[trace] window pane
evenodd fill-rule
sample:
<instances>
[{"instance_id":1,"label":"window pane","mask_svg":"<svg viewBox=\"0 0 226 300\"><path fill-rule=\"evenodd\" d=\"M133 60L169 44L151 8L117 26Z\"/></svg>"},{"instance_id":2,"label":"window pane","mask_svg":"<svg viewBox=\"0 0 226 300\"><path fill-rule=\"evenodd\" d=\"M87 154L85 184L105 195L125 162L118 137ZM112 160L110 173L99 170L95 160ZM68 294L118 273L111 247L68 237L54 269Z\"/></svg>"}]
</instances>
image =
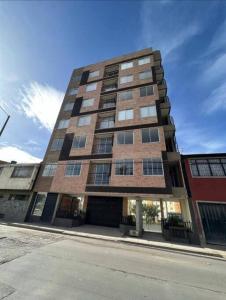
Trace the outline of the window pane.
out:
<instances>
[{"instance_id":1,"label":"window pane","mask_svg":"<svg viewBox=\"0 0 226 300\"><path fill-rule=\"evenodd\" d=\"M86 136L75 136L73 141L72 148L81 148L85 147L86 141Z\"/></svg>"},{"instance_id":2,"label":"window pane","mask_svg":"<svg viewBox=\"0 0 226 300\"><path fill-rule=\"evenodd\" d=\"M124 120L133 119L133 111L134 110L131 109L127 110L119 111L118 115L118 119L119 121Z\"/></svg>"},{"instance_id":3,"label":"window pane","mask_svg":"<svg viewBox=\"0 0 226 300\"><path fill-rule=\"evenodd\" d=\"M133 160L118 160L116 161L115 174L118 175L133 175Z\"/></svg>"},{"instance_id":4,"label":"window pane","mask_svg":"<svg viewBox=\"0 0 226 300\"><path fill-rule=\"evenodd\" d=\"M46 199L46 195L42 194L37 194L34 208L32 214L33 215L37 216L41 216L43 211Z\"/></svg>"},{"instance_id":5,"label":"window pane","mask_svg":"<svg viewBox=\"0 0 226 300\"><path fill-rule=\"evenodd\" d=\"M141 116L141 118L148 117L152 117L157 115L156 108L155 106L150 106L146 107L142 107L140 110Z\"/></svg>"},{"instance_id":6,"label":"window pane","mask_svg":"<svg viewBox=\"0 0 226 300\"><path fill-rule=\"evenodd\" d=\"M88 84L86 87L86 92L92 91L96 90L97 84L98 83L91 83L93 84Z\"/></svg>"},{"instance_id":7,"label":"window pane","mask_svg":"<svg viewBox=\"0 0 226 300\"><path fill-rule=\"evenodd\" d=\"M196 163L194 160L190 160L190 167L192 176L199 176L199 175Z\"/></svg>"},{"instance_id":8,"label":"window pane","mask_svg":"<svg viewBox=\"0 0 226 300\"><path fill-rule=\"evenodd\" d=\"M215 176L224 176L224 172L223 167L220 161L220 159L211 159L209 160L211 171L212 171L212 175Z\"/></svg>"},{"instance_id":9,"label":"window pane","mask_svg":"<svg viewBox=\"0 0 226 300\"><path fill-rule=\"evenodd\" d=\"M148 79L152 78L152 71L147 71L139 73L139 79L142 80Z\"/></svg>"},{"instance_id":10,"label":"window pane","mask_svg":"<svg viewBox=\"0 0 226 300\"><path fill-rule=\"evenodd\" d=\"M127 63L122 63L121 66L121 70L128 69L128 68L132 68L133 66L133 62L125 62Z\"/></svg>"},{"instance_id":11,"label":"window pane","mask_svg":"<svg viewBox=\"0 0 226 300\"><path fill-rule=\"evenodd\" d=\"M150 57L144 57L138 60L138 65L142 65L145 64L150 63Z\"/></svg>"},{"instance_id":12,"label":"window pane","mask_svg":"<svg viewBox=\"0 0 226 300\"><path fill-rule=\"evenodd\" d=\"M62 149L64 139L54 139L51 146L51 151L58 151Z\"/></svg>"},{"instance_id":13,"label":"window pane","mask_svg":"<svg viewBox=\"0 0 226 300\"><path fill-rule=\"evenodd\" d=\"M99 75L99 70L95 71L89 73L89 78L92 78L100 76Z\"/></svg>"},{"instance_id":14,"label":"window pane","mask_svg":"<svg viewBox=\"0 0 226 300\"><path fill-rule=\"evenodd\" d=\"M145 86L140 88L140 97L148 96L150 95L154 95L154 93L153 86L151 85L147 86Z\"/></svg>"},{"instance_id":15,"label":"window pane","mask_svg":"<svg viewBox=\"0 0 226 300\"><path fill-rule=\"evenodd\" d=\"M64 107L64 111L71 111L73 109L74 103L75 102L70 102L72 103L67 103Z\"/></svg>"},{"instance_id":16,"label":"window pane","mask_svg":"<svg viewBox=\"0 0 226 300\"><path fill-rule=\"evenodd\" d=\"M94 104L94 98L89 98L91 99L84 99L82 102L82 107L86 107L91 106Z\"/></svg>"},{"instance_id":17,"label":"window pane","mask_svg":"<svg viewBox=\"0 0 226 300\"><path fill-rule=\"evenodd\" d=\"M126 119L128 120L129 119L133 119L133 110L132 109L130 110L126 110Z\"/></svg>"},{"instance_id":18,"label":"window pane","mask_svg":"<svg viewBox=\"0 0 226 300\"><path fill-rule=\"evenodd\" d=\"M120 77L120 84L128 83L129 82L133 81L133 75L127 75L129 76L124 76Z\"/></svg>"},{"instance_id":19,"label":"window pane","mask_svg":"<svg viewBox=\"0 0 226 300\"><path fill-rule=\"evenodd\" d=\"M60 120L58 125L58 129L60 129L67 128L69 124L69 118L68 120L64 119L62 120Z\"/></svg>"},{"instance_id":20,"label":"window pane","mask_svg":"<svg viewBox=\"0 0 226 300\"><path fill-rule=\"evenodd\" d=\"M11 177L16 177L27 178L31 177L34 167L32 166L22 166L24 167L17 166L19 167L14 167L13 173L12 173Z\"/></svg>"},{"instance_id":21,"label":"window pane","mask_svg":"<svg viewBox=\"0 0 226 300\"><path fill-rule=\"evenodd\" d=\"M84 126L89 125L91 121L91 117L89 116L83 116L85 117L80 117L78 122L78 126Z\"/></svg>"},{"instance_id":22,"label":"window pane","mask_svg":"<svg viewBox=\"0 0 226 300\"><path fill-rule=\"evenodd\" d=\"M119 100L129 100L133 98L132 95L132 90L128 90L130 91L127 91L119 93Z\"/></svg>"},{"instance_id":23,"label":"window pane","mask_svg":"<svg viewBox=\"0 0 226 300\"><path fill-rule=\"evenodd\" d=\"M45 177L50 176L54 176L57 166L56 164L46 164L43 171L42 176L47 176Z\"/></svg>"},{"instance_id":24,"label":"window pane","mask_svg":"<svg viewBox=\"0 0 226 300\"><path fill-rule=\"evenodd\" d=\"M152 158L148 159L144 159L143 162L143 174L146 175L163 175L163 164L161 158Z\"/></svg>"},{"instance_id":25,"label":"window pane","mask_svg":"<svg viewBox=\"0 0 226 300\"><path fill-rule=\"evenodd\" d=\"M69 96L73 95L77 95L78 93L78 88L73 88L68 91L68 95L71 95Z\"/></svg>"},{"instance_id":26,"label":"window pane","mask_svg":"<svg viewBox=\"0 0 226 300\"><path fill-rule=\"evenodd\" d=\"M142 143L148 143L155 142L159 142L159 137L158 128L146 128L142 129Z\"/></svg>"},{"instance_id":27,"label":"window pane","mask_svg":"<svg viewBox=\"0 0 226 300\"><path fill-rule=\"evenodd\" d=\"M207 160L197 160L196 163L197 161L197 165L199 172L200 176L211 176L209 165L208 166Z\"/></svg>"},{"instance_id":28,"label":"window pane","mask_svg":"<svg viewBox=\"0 0 226 300\"><path fill-rule=\"evenodd\" d=\"M68 163L65 170L65 176L80 176L81 167L81 163Z\"/></svg>"},{"instance_id":29,"label":"window pane","mask_svg":"<svg viewBox=\"0 0 226 300\"><path fill-rule=\"evenodd\" d=\"M133 144L133 131L124 131L126 132L121 132L117 133L117 144Z\"/></svg>"}]
</instances>

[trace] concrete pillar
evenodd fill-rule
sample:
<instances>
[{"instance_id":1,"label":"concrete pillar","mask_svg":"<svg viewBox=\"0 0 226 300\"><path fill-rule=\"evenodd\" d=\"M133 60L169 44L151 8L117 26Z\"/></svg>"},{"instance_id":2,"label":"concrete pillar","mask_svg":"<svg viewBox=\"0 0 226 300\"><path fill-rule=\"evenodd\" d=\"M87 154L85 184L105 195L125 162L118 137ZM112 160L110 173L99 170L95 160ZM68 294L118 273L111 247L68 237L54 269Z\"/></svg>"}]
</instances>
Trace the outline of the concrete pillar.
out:
<instances>
[{"instance_id":1,"label":"concrete pillar","mask_svg":"<svg viewBox=\"0 0 226 300\"><path fill-rule=\"evenodd\" d=\"M143 231L143 217L142 204L142 200L140 199L136 199L136 231L137 231L139 236L141 236Z\"/></svg>"},{"instance_id":2,"label":"concrete pillar","mask_svg":"<svg viewBox=\"0 0 226 300\"><path fill-rule=\"evenodd\" d=\"M63 195L59 194L58 194L56 203L53 214L51 221L51 224L53 224L55 219L57 210L60 203L61 197Z\"/></svg>"}]
</instances>

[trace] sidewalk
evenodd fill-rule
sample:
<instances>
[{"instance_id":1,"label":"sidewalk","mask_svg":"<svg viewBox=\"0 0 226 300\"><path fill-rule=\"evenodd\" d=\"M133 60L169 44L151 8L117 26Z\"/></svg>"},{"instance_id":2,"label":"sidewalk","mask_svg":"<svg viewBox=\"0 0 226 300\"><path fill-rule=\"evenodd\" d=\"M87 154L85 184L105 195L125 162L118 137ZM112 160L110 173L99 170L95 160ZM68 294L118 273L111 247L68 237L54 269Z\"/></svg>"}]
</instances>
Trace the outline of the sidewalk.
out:
<instances>
[{"instance_id":1,"label":"sidewalk","mask_svg":"<svg viewBox=\"0 0 226 300\"><path fill-rule=\"evenodd\" d=\"M124 236L123 237L118 228L111 228L99 226L83 225L84 226L69 228L57 227L49 225L38 224L32 223L33 224L23 223L10 223L0 222L0 225L17 227L22 228L47 232L65 235L79 237L96 239L106 241L110 241L122 243L126 243L128 245L133 245L153 248L160 249L167 251L176 252L182 252L186 254L206 256L224 260L226 260L226 251L224 247L210 246L207 248L203 248L199 246L167 242L159 235L149 233L145 233L142 238L137 238Z\"/></svg>"}]
</instances>

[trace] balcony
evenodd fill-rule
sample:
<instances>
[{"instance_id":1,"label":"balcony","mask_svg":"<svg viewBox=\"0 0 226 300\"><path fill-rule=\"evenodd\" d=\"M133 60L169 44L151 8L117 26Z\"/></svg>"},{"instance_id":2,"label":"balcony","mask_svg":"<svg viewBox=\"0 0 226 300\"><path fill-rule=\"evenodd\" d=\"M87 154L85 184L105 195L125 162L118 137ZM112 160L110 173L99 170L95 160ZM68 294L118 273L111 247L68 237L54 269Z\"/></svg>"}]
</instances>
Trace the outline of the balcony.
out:
<instances>
[{"instance_id":1,"label":"balcony","mask_svg":"<svg viewBox=\"0 0 226 300\"><path fill-rule=\"evenodd\" d=\"M161 101L160 106L162 117L167 117L169 115L171 107L171 104L169 99L167 95L166 97L161 98L162 103Z\"/></svg>"},{"instance_id":2,"label":"balcony","mask_svg":"<svg viewBox=\"0 0 226 300\"><path fill-rule=\"evenodd\" d=\"M117 65L115 66L108 67L105 69L104 76L105 78L114 77L118 76L119 70L119 66Z\"/></svg>"},{"instance_id":3,"label":"balcony","mask_svg":"<svg viewBox=\"0 0 226 300\"><path fill-rule=\"evenodd\" d=\"M175 127L173 117L170 116L168 117L164 119L163 118L164 132L166 140L168 138L174 138L176 128L175 130Z\"/></svg>"},{"instance_id":4,"label":"balcony","mask_svg":"<svg viewBox=\"0 0 226 300\"><path fill-rule=\"evenodd\" d=\"M156 67L160 67L161 66L161 62L162 58L161 60L161 54L159 50L153 52L154 58L154 66Z\"/></svg>"},{"instance_id":5,"label":"balcony","mask_svg":"<svg viewBox=\"0 0 226 300\"><path fill-rule=\"evenodd\" d=\"M95 154L111 154L112 152L113 140L113 136L111 135L112 136L107 136L95 138L92 153Z\"/></svg>"},{"instance_id":6,"label":"balcony","mask_svg":"<svg viewBox=\"0 0 226 300\"><path fill-rule=\"evenodd\" d=\"M176 151L171 151L173 152L167 152L167 158L169 162L181 161L180 160L180 153Z\"/></svg>"},{"instance_id":7,"label":"balcony","mask_svg":"<svg viewBox=\"0 0 226 300\"><path fill-rule=\"evenodd\" d=\"M100 116L98 116L98 120L97 122L96 129L100 129L113 128L115 124L115 116L116 115L112 114L107 113L109 114L104 113L106 114L100 114Z\"/></svg>"},{"instance_id":8,"label":"balcony","mask_svg":"<svg viewBox=\"0 0 226 300\"><path fill-rule=\"evenodd\" d=\"M112 80L107 80L103 81L102 92L107 92L115 90L118 88L118 83L117 79L110 79Z\"/></svg>"},{"instance_id":9,"label":"balcony","mask_svg":"<svg viewBox=\"0 0 226 300\"><path fill-rule=\"evenodd\" d=\"M87 184L90 185L109 185L111 169L111 164L109 163L95 163L97 164L92 164L88 176Z\"/></svg>"},{"instance_id":10,"label":"balcony","mask_svg":"<svg viewBox=\"0 0 226 300\"><path fill-rule=\"evenodd\" d=\"M162 97L166 97L167 93L167 85L165 80L163 79L162 81L158 82L158 86L159 96Z\"/></svg>"},{"instance_id":11,"label":"balcony","mask_svg":"<svg viewBox=\"0 0 226 300\"><path fill-rule=\"evenodd\" d=\"M162 66L162 65L158 66L155 66L156 79L158 83L159 82L162 81L164 77L164 70Z\"/></svg>"},{"instance_id":12,"label":"balcony","mask_svg":"<svg viewBox=\"0 0 226 300\"><path fill-rule=\"evenodd\" d=\"M99 108L102 109L112 108L116 106L116 101L117 97L116 94L112 94L110 95L101 97L100 101L100 105Z\"/></svg>"}]
</instances>

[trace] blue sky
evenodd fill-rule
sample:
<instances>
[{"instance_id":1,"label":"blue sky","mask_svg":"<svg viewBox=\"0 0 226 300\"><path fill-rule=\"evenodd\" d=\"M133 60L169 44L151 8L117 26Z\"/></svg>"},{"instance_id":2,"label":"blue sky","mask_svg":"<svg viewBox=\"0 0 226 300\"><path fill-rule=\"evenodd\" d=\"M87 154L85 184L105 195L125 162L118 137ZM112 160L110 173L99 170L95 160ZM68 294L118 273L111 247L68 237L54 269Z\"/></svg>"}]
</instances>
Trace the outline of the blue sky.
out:
<instances>
[{"instance_id":1,"label":"blue sky","mask_svg":"<svg viewBox=\"0 0 226 300\"><path fill-rule=\"evenodd\" d=\"M225 152L226 144L226 1L109 1L49 1L38 2L32 1L0 2L0 104L10 113L11 118L0 140L0 159L13 160L27 162L39 160L43 158L55 120L67 86L72 70L78 67L147 47L161 50L172 110L177 129L177 140L182 153L198 153ZM3 122L3 113L0 113L0 121Z\"/></svg>"}]
</instances>

